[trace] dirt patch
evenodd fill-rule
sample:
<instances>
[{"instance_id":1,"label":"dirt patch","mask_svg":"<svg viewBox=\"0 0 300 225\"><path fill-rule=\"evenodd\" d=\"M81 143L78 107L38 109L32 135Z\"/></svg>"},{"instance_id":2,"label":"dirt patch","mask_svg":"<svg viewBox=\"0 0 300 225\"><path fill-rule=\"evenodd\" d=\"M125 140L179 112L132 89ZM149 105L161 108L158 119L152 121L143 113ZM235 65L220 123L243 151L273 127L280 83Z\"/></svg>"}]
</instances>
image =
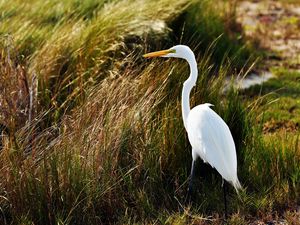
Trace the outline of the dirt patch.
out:
<instances>
[{"instance_id":1,"label":"dirt patch","mask_svg":"<svg viewBox=\"0 0 300 225\"><path fill-rule=\"evenodd\" d=\"M286 3L275 1L268 0L264 1L242 1L238 4L237 11L237 21L242 25L245 36L253 40L254 39L259 46L271 52L268 62L272 65L289 67L295 69L300 69L300 0L298 4Z\"/></svg>"},{"instance_id":2,"label":"dirt patch","mask_svg":"<svg viewBox=\"0 0 300 225\"><path fill-rule=\"evenodd\" d=\"M294 132L298 131L299 127L299 124L291 121L277 121L273 119L270 120L264 123L263 128L263 132L266 133L270 133L279 132L277 131L283 130L289 132Z\"/></svg>"}]
</instances>

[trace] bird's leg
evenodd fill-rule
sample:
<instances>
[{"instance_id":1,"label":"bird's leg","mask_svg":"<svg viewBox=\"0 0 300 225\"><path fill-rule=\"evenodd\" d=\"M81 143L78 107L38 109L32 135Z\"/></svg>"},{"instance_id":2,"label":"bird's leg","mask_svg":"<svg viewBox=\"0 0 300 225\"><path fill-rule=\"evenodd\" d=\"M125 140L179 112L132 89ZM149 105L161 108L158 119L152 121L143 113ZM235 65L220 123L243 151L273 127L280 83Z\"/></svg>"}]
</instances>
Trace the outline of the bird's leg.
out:
<instances>
[{"instance_id":1,"label":"bird's leg","mask_svg":"<svg viewBox=\"0 0 300 225\"><path fill-rule=\"evenodd\" d=\"M226 223L228 218L227 211L227 206L226 191L227 193L226 186L226 180L223 184L223 189L224 201L224 205L225 217L225 221Z\"/></svg>"},{"instance_id":2,"label":"bird's leg","mask_svg":"<svg viewBox=\"0 0 300 225\"><path fill-rule=\"evenodd\" d=\"M190 178L188 189L188 199L190 203L191 198L193 194L193 183L195 175L195 162L197 161L193 160L192 163Z\"/></svg>"}]
</instances>

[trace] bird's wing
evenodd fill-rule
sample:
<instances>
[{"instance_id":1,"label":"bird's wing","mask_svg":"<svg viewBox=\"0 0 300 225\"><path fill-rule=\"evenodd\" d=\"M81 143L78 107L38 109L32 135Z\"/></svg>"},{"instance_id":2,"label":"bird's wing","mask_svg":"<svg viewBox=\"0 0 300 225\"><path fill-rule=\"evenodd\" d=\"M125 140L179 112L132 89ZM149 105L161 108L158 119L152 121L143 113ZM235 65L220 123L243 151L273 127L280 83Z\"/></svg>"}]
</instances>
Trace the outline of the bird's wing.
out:
<instances>
[{"instance_id":1,"label":"bird's wing","mask_svg":"<svg viewBox=\"0 0 300 225\"><path fill-rule=\"evenodd\" d=\"M188 129L187 129L190 142L192 146L193 150L198 155L205 161L209 163L212 167L216 168L223 178L229 181L235 182L237 179L237 163L235 145L230 131L227 125L218 114L215 113L207 104L203 104L196 107L191 110L188 119Z\"/></svg>"}]
</instances>

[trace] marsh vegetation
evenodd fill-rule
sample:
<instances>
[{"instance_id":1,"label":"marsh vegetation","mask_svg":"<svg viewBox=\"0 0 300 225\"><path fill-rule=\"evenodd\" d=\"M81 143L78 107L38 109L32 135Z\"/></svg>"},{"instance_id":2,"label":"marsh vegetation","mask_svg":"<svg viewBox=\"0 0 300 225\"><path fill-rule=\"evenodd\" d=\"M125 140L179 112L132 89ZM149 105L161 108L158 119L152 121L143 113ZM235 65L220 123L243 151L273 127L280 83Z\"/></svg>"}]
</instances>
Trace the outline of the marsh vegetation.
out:
<instances>
[{"instance_id":1,"label":"marsh vegetation","mask_svg":"<svg viewBox=\"0 0 300 225\"><path fill-rule=\"evenodd\" d=\"M207 102L214 104L214 109L228 124L235 140L238 158L238 176L245 190L238 197L233 188L229 189L230 224L246 224L256 220L270 221L282 219L294 225L299 218L300 184L299 103L299 72L293 72L285 68L271 68L277 76L263 85L255 86L240 92L232 87L223 92L225 81L228 77L242 76L261 62L266 55L265 50L258 50L256 42L244 36L243 29L236 21L236 1L215 1L127 0L64 0L29 1L17 0L12 1L0 1L0 59L0 224L190 224L219 224L223 222L222 181L218 173L205 163L198 162L197 195L192 205L185 204L185 200L191 163L191 151L181 117L180 101L182 84L189 74L187 66L184 61L155 59L151 61L141 58L145 52L167 48L179 43L189 45L195 52L198 63L199 77L196 86L191 95L191 106Z\"/></svg>"}]
</instances>

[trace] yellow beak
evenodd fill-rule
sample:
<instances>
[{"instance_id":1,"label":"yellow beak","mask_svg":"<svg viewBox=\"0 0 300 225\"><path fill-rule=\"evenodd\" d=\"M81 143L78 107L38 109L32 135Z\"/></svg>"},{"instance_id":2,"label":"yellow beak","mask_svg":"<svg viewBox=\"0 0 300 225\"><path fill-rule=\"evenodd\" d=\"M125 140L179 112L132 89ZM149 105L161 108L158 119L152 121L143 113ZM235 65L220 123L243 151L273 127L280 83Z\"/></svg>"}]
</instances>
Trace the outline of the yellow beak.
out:
<instances>
[{"instance_id":1,"label":"yellow beak","mask_svg":"<svg viewBox=\"0 0 300 225\"><path fill-rule=\"evenodd\" d=\"M148 53L143 55L143 57L148 58L163 56L173 52L172 50L168 49L169 50L164 50Z\"/></svg>"}]
</instances>

